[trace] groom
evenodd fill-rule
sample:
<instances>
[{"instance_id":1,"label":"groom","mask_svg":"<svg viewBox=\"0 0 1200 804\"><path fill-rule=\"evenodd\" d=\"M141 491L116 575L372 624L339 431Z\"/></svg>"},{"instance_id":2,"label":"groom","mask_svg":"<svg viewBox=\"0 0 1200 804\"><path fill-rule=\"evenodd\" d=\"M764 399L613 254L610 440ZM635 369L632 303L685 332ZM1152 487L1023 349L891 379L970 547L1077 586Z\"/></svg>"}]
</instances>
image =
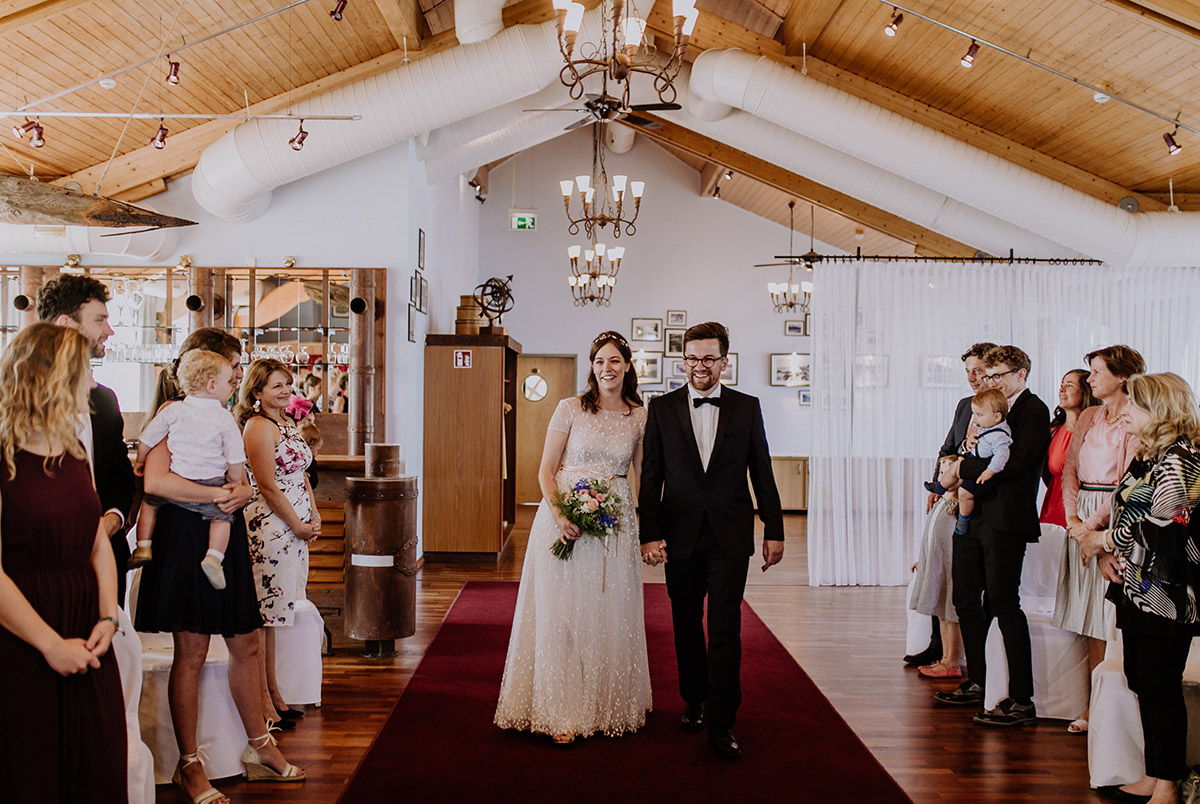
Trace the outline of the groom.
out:
<instances>
[{"instance_id":1,"label":"groom","mask_svg":"<svg viewBox=\"0 0 1200 804\"><path fill-rule=\"evenodd\" d=\"M765 530L763 571L782 560L783 526L780 500L773 475L759 400L721 385L719 379L728 362L728 329L719 323L709 322L690 327L684 334L684 359L689 385L650 402L646 427L639 506L643 560L652 565L665 562L667 588L670 597L681 695L686 705L680 724L685 731L698 732L708 725L710 745L721 759L735 760L741 751L731 731L741 699L739 676L741 654L740 609L754 543L753 507L747 482L749 473ZM703 622L705 596L708 600L708 644L706 649Z\"/></svg>"}]
</instances>

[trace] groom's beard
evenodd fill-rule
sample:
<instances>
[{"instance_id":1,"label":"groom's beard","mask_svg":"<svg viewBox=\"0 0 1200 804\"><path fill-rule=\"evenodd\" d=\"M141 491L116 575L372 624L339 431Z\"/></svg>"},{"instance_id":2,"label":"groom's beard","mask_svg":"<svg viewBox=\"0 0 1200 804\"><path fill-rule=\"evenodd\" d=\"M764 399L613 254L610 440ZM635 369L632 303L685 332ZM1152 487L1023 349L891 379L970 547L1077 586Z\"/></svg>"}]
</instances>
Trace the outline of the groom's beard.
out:
<instances>
[{"instance_id":1,"label":"groom's beard","mask_svg":"<svg viewBox=\"0 0 1200 804\"><path fill-rule=\"evenodd\" d=\"M713 370L709 371L707 376L701 377L694 371L689 374L689 382L698 392L704 392L714 388L719 381L719 372L715 371L716 367L714 364Z\"/></svg>"}]
</instances>

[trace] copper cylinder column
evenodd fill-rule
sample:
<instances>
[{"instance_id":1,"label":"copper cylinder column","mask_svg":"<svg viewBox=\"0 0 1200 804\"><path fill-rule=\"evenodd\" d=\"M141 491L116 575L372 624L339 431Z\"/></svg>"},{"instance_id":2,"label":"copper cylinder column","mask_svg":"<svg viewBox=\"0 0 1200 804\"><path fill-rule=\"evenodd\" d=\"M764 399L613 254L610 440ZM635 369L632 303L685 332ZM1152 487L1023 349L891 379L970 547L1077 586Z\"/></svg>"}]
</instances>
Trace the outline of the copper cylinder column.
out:
<instances>
[{"instance_id":1,"label":"copper cylinder column","mask_svg":"<svg viewBox=\"0 0 1200 804\"><path fill-rule=\"evenodd\" d=\"M394 640L413 635L416 630L416 605L417 541L416 526L418 491L416 477L347 477L345 589L345 633L349 638L365 641L364 656L383 658L395 655ZM398 446L370 444L367 450L367 474L402 471Z\"/></svg>"}]
</instances>

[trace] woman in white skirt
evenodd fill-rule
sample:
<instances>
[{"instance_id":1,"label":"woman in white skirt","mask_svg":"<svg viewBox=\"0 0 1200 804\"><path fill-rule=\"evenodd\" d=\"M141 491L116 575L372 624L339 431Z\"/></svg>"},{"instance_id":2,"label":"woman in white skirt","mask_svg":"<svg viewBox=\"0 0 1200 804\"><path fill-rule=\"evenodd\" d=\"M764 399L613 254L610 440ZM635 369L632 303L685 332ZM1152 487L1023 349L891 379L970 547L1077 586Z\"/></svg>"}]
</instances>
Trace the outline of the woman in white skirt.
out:
<instances>
[{"instance_id":1,"label":"woman in white skirt","mask_svg":"<svg viewBox=\"0 0 1200 804\"><path fill-rule=\"evenodd\" d=\"M1125 432L1126 409L1129 403L1124 380L1145 371L1144 359L1136 350L1124 345L1115 345L1089 353L1085 359L1091 371L1088 381L1094 395L1103 405L1086 409L1079 415L1063 472L1063 502L1070 539L1066 541L1060 571L1053 624L1057 627L1087 636L1089 640L1089 669L1093 670L1103 660L1106 642L1115 638L1115 609L1104 597L1107 586L1096 562L1082 560L1078 540L1089 531L1104 529L1109 525L1111 496L1138 449L1137 438ZM1086 711L1067 727L1073 733L1086 732L1088 715Z\"/></svg>"}]
</instances>

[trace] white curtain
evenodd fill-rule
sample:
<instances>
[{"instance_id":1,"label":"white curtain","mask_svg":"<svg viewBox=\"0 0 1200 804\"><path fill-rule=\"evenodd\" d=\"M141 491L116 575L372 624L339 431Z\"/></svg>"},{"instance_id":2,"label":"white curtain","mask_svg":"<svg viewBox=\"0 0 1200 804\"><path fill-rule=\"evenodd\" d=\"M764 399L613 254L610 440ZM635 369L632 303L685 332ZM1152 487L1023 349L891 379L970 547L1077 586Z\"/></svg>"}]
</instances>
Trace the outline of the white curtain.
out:
<instances>
[{"instance_id":1,"label":"white curtain","mask_svg":"<svg viewBox=\"0 0 1200 804\"><path fill-rule=\"evenodd\" d=\"M1098 266L851 262L819 265L814 277L812 381L814 406L808 536L809 570L811 585L897 585L909 582L908 568L916 557L927 495L920 483L932 476L936 452L949 428L956 401L969 393L959 356L975 341L1017 345L1031 355L1030 387L1053 411L1060 379L1068 369L1081 367L1087 351L1122 342L1141 351L1151 372L1175 371L1194 385L1200 378L1200 328L1192 323L1200 304L1200 271L1187 269L1120 271Z\"/></svg>"}]
</instances>

